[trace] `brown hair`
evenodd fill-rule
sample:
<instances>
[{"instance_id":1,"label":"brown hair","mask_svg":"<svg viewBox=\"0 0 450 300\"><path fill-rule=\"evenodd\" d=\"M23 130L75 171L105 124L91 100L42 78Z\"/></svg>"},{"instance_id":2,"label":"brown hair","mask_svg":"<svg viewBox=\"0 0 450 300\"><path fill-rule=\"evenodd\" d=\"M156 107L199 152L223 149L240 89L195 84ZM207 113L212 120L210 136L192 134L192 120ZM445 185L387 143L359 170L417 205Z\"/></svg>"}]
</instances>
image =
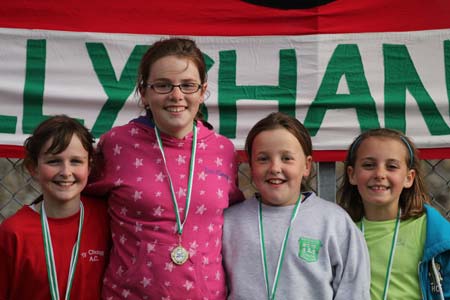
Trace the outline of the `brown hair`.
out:
<instances>
[{"instance_id":1,"label":"brown hair","mask_svg":"<svg viewBox=\"0 0 450 300\"><path fill-rule=\"evenodd\" d=\"M89 166L91 167L93 163L94 151L94 139L89 130L75 119L71 118L66 115L56 115L44 120L24 142L25 154L23 165L27 168L32 168L37 166L40 153L47 142L52 138L52 142L46 152L47 153L57 154L63 152L69 145L74 134L79 138L84 148L88 152L89 162Z\"/></svg>"},{"instance_id":2,"label":"brown hair","mask_svg":"<svg viewBox=\"0 0 450 300\"><path fill-rule=\"evenodd\" d=\"M143 56L139 65L136 91L143 95L145 94L145 89L151 70L152 65L158 60L167 56L176 56L182 58L187 58L195 64L199 73L201 84L204 84L207 80L206 66L203 55L201 51L193 40L185 38L176 38L172 37L155 42L147 51ZM204 104L202 103L196 115L195 119L200 121L204 119L201 109ZM147 115L151 118L153 118L151 111L147 108Z\"/></svg>"},{"instance_id":3,"label":"brown hair","mask_svg":"<svg viewBox=\"0 0 450 300\"><path fill-rule=\"evenodd\" d=\"M284 128L297 138L304 152L305 156L312 156L312 141L309 133L302 123L295 118L281 112L274 112L259 121L252 127L247 136L245 144L245 150L247 154L250 167L251 167L252 152L252 148L255 137L261 132L280 128ZM310 190L309 179L313 170L313 165L311 165L311 169L310 176L302 179L302 183L301 190Z\"/></svg>"},{"instance_id":4,"label":"brown hair","mask_svg":"<svg viewBox=\"0 0 450 300\"><path fill-rule=\"evenodd\" d=\"M429 198L423 178L417 149L413 142L405 135L401 132L396 130L385 128L379 128L366 131L362 133L353 141L348 150L346 160L344 166L344 176L338 192L338 203L347 211L354 221L360 221L364 215L364 207L357 186L350 183L347 171L348 167L354 167L356 162L358 150L363 141L370 137L375 137L388 138L400 141L406 147L408 155L405 158L409 170L414 170L416 174L413 184L410 188L404 188L400 194L399 205L402 210L402 219L421 216L424 212L424 203L429 203Z\"/></svg>"}]
</instances>

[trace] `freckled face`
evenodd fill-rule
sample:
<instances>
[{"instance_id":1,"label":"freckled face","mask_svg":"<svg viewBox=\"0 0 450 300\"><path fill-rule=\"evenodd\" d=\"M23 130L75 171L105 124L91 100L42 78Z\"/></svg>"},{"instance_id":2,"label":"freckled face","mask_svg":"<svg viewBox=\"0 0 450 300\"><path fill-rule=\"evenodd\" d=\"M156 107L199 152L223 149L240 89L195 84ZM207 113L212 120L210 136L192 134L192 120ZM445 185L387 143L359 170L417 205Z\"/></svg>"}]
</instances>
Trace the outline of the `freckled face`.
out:
<instances>
[{"instance_id":1,"label":"freckled face","mask_svg":"<svg viewBox=\"0 0 450 300\"><path fill-rule=\"evenodd\" d=\"M90 170L88 153L84 148L79 138L75 135L73 135L71 142L63 152L56 154L47 154L45 153L51 144L52 140L48 141L43 148L39 156L37 165L29 171L41 186L44 199L47 203L60 203L76 201L77 203L80 199L80 194L86 185Z\"/></svg>"},{"instance_id":2,"label":"freckled face","mask_svg":"<svg viewBox=\"0 0 450 300\"><path fill-rule=\"evenodd\" d=\"M403 142L392 138L378 137L369 137L361 142L356 154L355 166L347 169L351 185L356 185L361 196L366 211L384 210L390 217L395 217L397 213L400 194L404 188L408 188L412 186L415 176L415 170L409 170L407 165L408 151Z\"/></svg>"},{"instance_id":3,"label":"freckled face","mask_svg":"<svg viewBox=\"0 0 450 300\"><path fill-rule=\"evenodd\" d=\"M203 103L207 85L205 82L199 91L192 94L185 94L176 86L169 94L159 94L149 87L144 90L143 97L143 103L149 107L152 113L155 123L162 132L178 138L182 138L192 131L194 119L199 109L200 104ZM184 83L190 83L201 84L200 75L197 66L190 59L174 56L166 56L155 61L151 68L147 84L158 83L170 83L176 85Z\"/></svg>"},{"instance_id":4,"label":"freckled face","mask_svg":"<svg viewBox=\"0 0 450 300\"><path fill-rule=\"evenodd\" d=\"M305 156L300 143L294 135L284 128L280 128L261 132L257 135L253 141L251 164L251 169L252 179L257 189L262 197L262 202L268 205L279 206L285 206L295 204L300 194L302 178L309 175L312 161L312 156Z\"/></svg>"}]
</instances>

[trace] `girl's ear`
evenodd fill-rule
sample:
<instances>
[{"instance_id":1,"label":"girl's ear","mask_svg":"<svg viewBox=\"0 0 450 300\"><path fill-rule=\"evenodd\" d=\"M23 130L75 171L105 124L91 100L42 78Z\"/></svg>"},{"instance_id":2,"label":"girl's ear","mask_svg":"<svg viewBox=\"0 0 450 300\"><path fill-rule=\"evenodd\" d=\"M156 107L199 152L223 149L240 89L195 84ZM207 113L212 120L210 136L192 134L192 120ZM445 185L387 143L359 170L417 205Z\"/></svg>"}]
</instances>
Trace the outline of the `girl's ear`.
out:
<instances>
[{"instance_id":1,"label":"girl's ear","mask_svg":"<svg viewBox=\"0 0 450 300\"><path fill-rule=\"evenodd\" d=\"M25 165L25 167L26 169L32 177L35 178L37 174L36 167L34 164L29 164Z\"/></svg>"},{"instance_id":2,"label":"girl's ear","mask_svg":"<svg viewBox=\"0 0 450 300\"><path fill-rule=\"evenodd\" d=\"M142 107L146 107L148 106L148 102L147 104L145 99L146 93L146 88L141 85L138 88L138 92L140 97L139 102L144 106Z\"/></svg>"},{"instance_id":3,"label":"girl's ear","mask_svg":"<svg viewBox=\"0 0 450 300\"><path fill-rule=\"evenodd\" d=\"M139 84L138 91L139 94L142 98L146 96L145 95L146 87L145 87L141 84Z\"/></svg>"},{"instance_id":4,"label":"girl's ear","mask_svg":"<svg viewBox=\"0 0 450 300\"><path fill-rule=\"evenodd\" d=\"M416 174L416 171L414 169L409 169L405 178L404 187L405 188L409 188L413 185Z\"/></svg>"},{"instance_id":5,"label":"girl's ear","mask_svg":"<svg viewBox=\"0 0 450 300\"><path fill-rule=\"evenodd\" d=\"M347 173L347 175L349 179L350 184L354 185L358 185L357 184L354 168L352 166L348 166L346 171Z\"/></svg>"},{"instance_id":6,"label":"girl's ear","mask_svg":"<svg viewBox=\"0 0 450 300\"><path fill-rule=\"evenodd\" d=\"M205 98L207 95L207 89L208 83L206 82L204 83L203 84L201 88L201 94L199 103L203 103L205 102Z\"/></svg>"},{"instance_id":7,"label":"girl's ear","mask_svg":"<svg viewBox=\"0 0 450 300\"><path fill-rule=\"evenodd\" d=\"M303 177L308 177L310 175L312 167L312 156L310 155L308 156L306 156L305 163L305 170L303 174Z\"/></svg>"}]
</instances>

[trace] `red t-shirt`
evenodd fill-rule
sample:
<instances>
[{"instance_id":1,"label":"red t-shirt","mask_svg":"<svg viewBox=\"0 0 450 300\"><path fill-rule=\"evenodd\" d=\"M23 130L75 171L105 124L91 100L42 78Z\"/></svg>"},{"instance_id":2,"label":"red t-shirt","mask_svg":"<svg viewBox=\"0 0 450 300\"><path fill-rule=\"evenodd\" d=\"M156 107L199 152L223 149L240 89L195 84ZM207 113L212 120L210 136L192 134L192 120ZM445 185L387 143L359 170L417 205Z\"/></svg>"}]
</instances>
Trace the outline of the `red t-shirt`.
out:
<instances>
[{"instance_id":1,"label":"red t-shirt","mask_svg":"<svg viewBox=\"0 0 450 300\"><path fill-rule=\"evenodd\" d=\"M25 206L14 215L4 221L0 226L0 300L22 300L26 299L41 300L47 300L51 299L44 249L40 215L29 206ZM84 205L85 213L78 260L71 290L71 300L100 300L102 279L109 252L110 237L106 201L90 199L83 197L82 201ZM77 237L79 218L79 213L67 218L59 219L48 218L54 254L60 297L64 299L72 250Z\"/></svg>"}]
</instances>

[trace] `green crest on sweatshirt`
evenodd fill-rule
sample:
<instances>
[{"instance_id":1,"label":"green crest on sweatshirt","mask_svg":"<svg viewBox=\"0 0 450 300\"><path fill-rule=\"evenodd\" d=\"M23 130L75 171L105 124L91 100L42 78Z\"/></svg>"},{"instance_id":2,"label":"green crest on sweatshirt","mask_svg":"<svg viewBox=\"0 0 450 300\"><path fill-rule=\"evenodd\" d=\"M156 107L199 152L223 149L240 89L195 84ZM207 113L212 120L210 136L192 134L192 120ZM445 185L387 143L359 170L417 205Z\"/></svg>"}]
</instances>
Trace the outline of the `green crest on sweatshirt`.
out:
<instances>
[{"instance_id":1,"label":"green crest on sweatshirt","mask_svg":"<svg viewBox=\"0 0 450 300\"><path fill-rule=\"evenodd\" d=\"M299 251L298 255L299 257L307 262L316 262L318 259L320 249L322 245L321 241L309 238L304 237L300 237L299 242Z\"/></svg>"}]
</instances>

